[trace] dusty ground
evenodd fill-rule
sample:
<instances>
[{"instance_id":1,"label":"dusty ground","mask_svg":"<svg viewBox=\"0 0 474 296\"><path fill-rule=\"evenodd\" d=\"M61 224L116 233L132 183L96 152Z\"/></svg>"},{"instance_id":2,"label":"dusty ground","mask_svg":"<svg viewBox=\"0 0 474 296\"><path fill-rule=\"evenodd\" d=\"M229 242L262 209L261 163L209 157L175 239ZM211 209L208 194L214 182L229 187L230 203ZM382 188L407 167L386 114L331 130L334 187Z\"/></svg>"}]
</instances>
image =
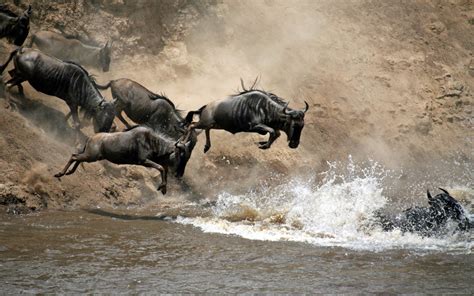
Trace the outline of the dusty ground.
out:
<instances>
[{"instance_id":1,"label":"dusty ground","mask_svg":"<svg viewBox=\"0 0 474 296\"><path fill-rule=\"evenodd\" d=\"M77 1L67 4L45 1L34 1L33 30L41 28L59 28L99 43L114 39L114 57L109 74L90 69L101 83L120 76L135 79L156 92L165 92L181 109L191 110L237 91L240 76L249 84L257 75L261 77L259 86L291 100L290 107L301 108L305 99L310 103L300 147L296 150L289 149L283 136L267 151L259 150L255 144L261 136L212 132L213 148L203 155L203 137L198 144L188 167L183 184L172 180L170 194L165 197L153 190L158 176L143 169L102 164L87 164L74 175L58 181L51 176L61 168L73 150L71 134L62 117L67 111L65 104L56 98L40 95L27 85L26 92L31 101L21 104L18 111L12 110L0 99L0 167L0 204L9 204L12 211L24 208L54 208L104 205L152 205L214 197L220 190L245 191L263 181L273 182L311 171L320 172L327 168L327 161L347 160L349 154L357 161L373 159L392 169L403 169L406 173L397 186L411 185L419 180L436 187L447 178L472 186L473 145L474 33L474 4L470 1L211 1L194 4L190 1L139 1L134 3L117 0L98 1ZM0 47L0 60L5 60L8 46ZM461 168L452 164L462 162Z\"/></svg>"}]
</instances>

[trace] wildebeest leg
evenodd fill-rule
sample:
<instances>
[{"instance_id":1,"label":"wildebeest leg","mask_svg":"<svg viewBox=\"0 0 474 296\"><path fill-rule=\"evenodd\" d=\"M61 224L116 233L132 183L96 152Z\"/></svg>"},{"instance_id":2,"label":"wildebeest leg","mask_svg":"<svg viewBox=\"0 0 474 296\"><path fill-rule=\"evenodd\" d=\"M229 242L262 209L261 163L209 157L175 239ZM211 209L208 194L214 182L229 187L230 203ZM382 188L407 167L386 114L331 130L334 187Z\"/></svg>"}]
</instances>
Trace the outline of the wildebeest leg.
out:
<instances>
[{"instance_id":1,"label":"wildebeest leg","mask_svg":"<svg viewBox=\"0 0 474 296\"><path fill-rule=\"evenodd\" d=\"M71 116L73 120L73 127L76 131L76 135L75 144L78 147L81 141L81 135L83 135L80 129L81 129L81 125L78 114L78 107L73 105L69 105L70 109Z\"/></svg>"},{"instance_id":2,"label":"wildebeest leg","mask_svg":"<svg viewBox=\"0 0 474 296\"><path fill-rule=\"evenodd\" d=\"M22 96L24 97L24 92L23 88L21 84L22 82L26 81L26 80L18 76L13 76L13 77L5 83L8 85L8 90L15 86L19 87L18 88L18 93Z\"/></svg>"},{"instance_id":3,"label":"wildebeest leg","mask_svg":"<svg viewBox=\"0 0 474 296\"><path fill-rule=\"evenodd\" d=\"M69 113L65 115L65 121L67 122L71 116L72 114L70 111Z\"/></svg>"},{"instance_id":4,"label":"wildebeest leg","mask_svg":"<svg viewBox=\"0 0 474 296\"><path fill-rule=\"evenodd\" d=\"M210 135L210 129L206 129L205 131L206 141L204 148L204 153L205 153L209 150L211 146Z\"/></svg>"},{"instance_id":5,"label":"wildebeest leg","mask_svg":"<svg viewBox=\"0 0 474 296\"><path fill-rule=\"evenodd\" d=\"M273 142L280 136L280 132L278 130L274 130L274 129L263 124L258 124L254 126L253 126L250 131L252 132L256 132L260 134L264 134L269 133L270 135L268 141L259 142L259 148L262 149L266 149L270 148Z\"/></svg>"},{"instance_id":6,"label":"wildebeest leg","mask_svg":"<svg viewBox=\"0 0 474 296\"><path fill-rule=\"evenodd\" d=\"M162 181L161 182L157 189L161 191L163 195L166 194L167 190L166 188L167 182L167 168L166 166L164 167L148 159L146 159L142 164L143 166L157 169L160 172Z\"/></svg>"},{"instance_id":7,"label":"wildebeest leg","mask_svg":"<svg viewBox=\"0 0 474 296\"><path fill-rule=\"evenodd\" d=\"M77 158L77 154L73 154L70 158L66 165L62 171L54 175L57 178L59 178L65 175L70 166L75 162L76 162L75 166L78 165Z\"/></svg>"},{"instance_id":8,"label":"wildebeest leg","mask_svg":"<svg viewBox=\"0 0 474 296\"><path fill-rule=\"evenodd\" d=\"M125 125L128 130L129 128L130 130L131 126L125 119L122 115L121 111L117 113L117 116L120 121Z\"/></svg>"},{"instance_id":9,"label":"wildebeest leg","mask_svg":"<svg viewBox=\"0 0 474 296\"><path fill-rule=\"evenodd\" d=\"M186 143L188 142L190 137L193 130L198 129L205 129L206 141L204 149L204 153L205 153L209 150L211 146L210 135L210 129L214 126L202 125L201 122L196 122L189 125L188 130L185 136L183 141Z\"/></svg>"}]
</instances>

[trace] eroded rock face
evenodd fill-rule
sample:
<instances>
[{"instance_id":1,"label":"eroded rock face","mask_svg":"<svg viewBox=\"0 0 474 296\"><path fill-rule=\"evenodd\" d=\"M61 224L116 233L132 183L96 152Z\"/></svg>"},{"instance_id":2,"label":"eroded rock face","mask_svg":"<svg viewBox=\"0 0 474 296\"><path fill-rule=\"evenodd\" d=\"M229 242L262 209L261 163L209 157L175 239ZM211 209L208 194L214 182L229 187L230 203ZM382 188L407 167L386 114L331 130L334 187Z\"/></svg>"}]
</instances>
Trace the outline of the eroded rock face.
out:
<instances>
[{"instance_id":1,"label":"eroded rock face","mask_svg":"<svg viewBox=\"0 0 474 296\"><path fill-rule=\"evenodd\" d=\"M63 2L57 2L37 0L31 2L34 8L33 19L34 26L33 31L40 29L58 30L92 45L103 45L109 40L114 41L113 55L144 53L159 54L167 40L182 40L202 15L206 12L213 1L209 0L196 2L188 0L181 1L167 0L162 1L144 0L136 1L114 0L103 0Z\"/></svg>"}]
</instances>

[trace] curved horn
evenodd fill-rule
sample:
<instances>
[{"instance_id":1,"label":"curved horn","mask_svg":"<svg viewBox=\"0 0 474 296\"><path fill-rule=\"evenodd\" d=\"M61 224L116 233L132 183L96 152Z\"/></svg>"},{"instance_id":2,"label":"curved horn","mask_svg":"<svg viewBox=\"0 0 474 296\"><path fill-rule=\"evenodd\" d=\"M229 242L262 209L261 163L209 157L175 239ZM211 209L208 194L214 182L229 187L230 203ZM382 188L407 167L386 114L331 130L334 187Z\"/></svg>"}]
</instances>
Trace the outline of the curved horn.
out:
<instances>
[{"instance_id":1,"label":"curved horn","mask_svg":"<svg viewBox=\"0 0 474 296\"><path fill-rule=\"evenodd\" d=\"M432 200L433 198L430 193L428 189L427 192L427 196L429 200Z\"/></svg>"},{"instance_id":2,"label":"curved horn","mask_svg":"<svg viewBox=\"0 0 474 296\"><path fill-rule=\"evenodd\" d=\"M291 111L288 111L287 108L289 104L289 103L290 102L286 103L284 107L283 112L285 115L291 115Z\"/></svg>"},{"instance_id":3,"label":"curved horn","mask_svg":"<svg viewBox=\"0 0 474 296\"><path fill-rule=\"evenodd\" d=\"M448 191L442 188L439 188L440 190L449 195L450 195Z\"/></svg>"},{"instance_id":4,"label":"curved horn","mask_svg":"<svg viewBox=\"0 0 474 296\"><path fill-rule=\"evenodd\" d=\"M309 107L308 103L305 101L304 100L305 105L305 109L301 111L303 111L303 113L306 113L308 111Z\"/></svg>"},{"instance_id":5,"label":"curved horn","mask_svg":"<svg viewBox=\"0 0 474 296\"><path fill-rule=\"evenodd\" d=\"M240 78L240 80L242 88L243 91L247 91L244 85L244 82L242 78Z\"/></svg>"}]
</instances>

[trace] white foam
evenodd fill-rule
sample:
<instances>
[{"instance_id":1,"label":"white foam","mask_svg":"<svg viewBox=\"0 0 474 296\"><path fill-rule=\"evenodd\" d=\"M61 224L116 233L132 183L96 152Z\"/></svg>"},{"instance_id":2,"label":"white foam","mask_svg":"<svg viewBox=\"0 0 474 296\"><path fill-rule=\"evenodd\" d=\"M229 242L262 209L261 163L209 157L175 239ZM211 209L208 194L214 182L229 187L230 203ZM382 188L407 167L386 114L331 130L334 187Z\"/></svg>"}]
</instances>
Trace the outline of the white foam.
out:
<instances>
[{"instance_id":1,"label":"white foam","mask_svg":"<svg viewBox=\"0 0 474 296\"><path fill-rule=\"evenodd\" d=\"M367 170L357 166L350 160L344 173L338 175L334 164L325 175L324 181L315 185L314 178L307 180L295 180L273 188L267 187L260 190L254 190L242 195L220 194L213 209L213 216L208 218L177 218L178 223L195 225L205 232L237 235L247 239L255 240L304 242L321 246L338 246L352 249L379 251L389 249L412 249L420 251L446 251L471 253L473 246L469 234L461 234L440 238L428 238L413 234L398 231L384 232L370 223L375 211L383 208L387 203L387 198L383 196L383 192L381 183L388 172L374 162Z\"/></svg>"}]
</instances>

